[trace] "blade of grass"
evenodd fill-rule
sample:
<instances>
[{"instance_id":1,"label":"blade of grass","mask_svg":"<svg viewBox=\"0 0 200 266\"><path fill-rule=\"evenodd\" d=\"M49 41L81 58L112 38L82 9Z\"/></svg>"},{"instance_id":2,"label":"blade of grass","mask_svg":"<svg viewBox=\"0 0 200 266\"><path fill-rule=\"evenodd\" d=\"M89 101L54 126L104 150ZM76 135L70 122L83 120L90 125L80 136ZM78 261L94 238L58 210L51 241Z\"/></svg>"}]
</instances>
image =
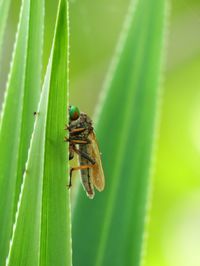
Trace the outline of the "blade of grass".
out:
<instances>
[{"instance_id":1,"label":"blade of grass","mask_svg":"<svg viewBox=\"0 0 200 266\"><path fill-rule=\"evenodd\" d=\"M6 26L6 23L9 11L11 0L1 0L0 3L0 57L1 59L2 51L2 47L4 35L5 30Z\"/></svg>"},{"instance_id":2,"label":"blade of grass","mask_svg":"<svg viewBox=\"0 0 200 266\"><path fill-rule=\"evenodd\" d=\"M33 128L34 118L33 113L37 107L40 92L41 72L41 59L43 39L44 1L36 0L24 0L22 2L18 27L11 65L8 79L3 107L1 115L0 128L0 192L1 196L0 209L0 226L1 230L0 235L0 264L3 265L7 256L10 237L18 198L27 156L30 139Z\"/></svg>"},{"instance_id":3,"label":"blade of grass","mask_svg":"<svg viewBox=\"0 0 200 266\"><path fill-rule=\"evenodd\" d=\"M164 34L165 36L166 1L144 0L138 0L136 8L134 13L134 0L131 6L131 12L127 19L126 28L129 24L126 38L123 32L124 43L119 44L121 54L115 62L115 69L109 77L109 81L96 130L102 157L106 180L106 190L102 193L96 193L94 201L89 201L84 194L84 191L80 192L74 212L73 223L73 256L74 265L86 265L90 266L111 265L141 265L141 261L145 223L147 212L146 208L150 183L150 174L152 155L156 130L157 104L159 100L159 92Z\"/></svg>"},{"instance_id":4,"label":"blade of grass","mask_svg":"<svg viewBox=\"0 0 200 266\"><path fill-rule=\"evenodd\" d=\"M7 260L7 265L39 265L43 266L60 265L71 265L71 251L70 218L69 195L66 187L67 181L67 168L68 149L64 143L65 127L67 116L68 62L68 23L67 0L61 0L59 6L53 44L40 101L29 152L28 159L21 189L20 198L16 215L16 219L10 244L9 254Z\"/></svg>"}]
</instances>

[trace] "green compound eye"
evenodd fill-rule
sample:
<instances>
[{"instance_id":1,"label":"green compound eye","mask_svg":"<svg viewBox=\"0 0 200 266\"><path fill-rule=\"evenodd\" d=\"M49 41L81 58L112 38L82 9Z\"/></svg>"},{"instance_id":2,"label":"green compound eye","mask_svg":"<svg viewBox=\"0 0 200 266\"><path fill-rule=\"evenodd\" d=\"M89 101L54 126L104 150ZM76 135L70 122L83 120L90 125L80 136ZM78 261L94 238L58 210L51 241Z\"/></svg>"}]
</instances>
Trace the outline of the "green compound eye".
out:
<instances>
[{"instance_id":1,"label":"green compound eye","mask_svg":"<svg viewBox=\"0 0 200 266\"><path fill-rule=\"evenodd\" d=\"M78 119L80 115L80 111L79 111L78 107L74 106L70 106L69 111L69 115L71 120L77 120Z\"/></svg>"}]
</instances>

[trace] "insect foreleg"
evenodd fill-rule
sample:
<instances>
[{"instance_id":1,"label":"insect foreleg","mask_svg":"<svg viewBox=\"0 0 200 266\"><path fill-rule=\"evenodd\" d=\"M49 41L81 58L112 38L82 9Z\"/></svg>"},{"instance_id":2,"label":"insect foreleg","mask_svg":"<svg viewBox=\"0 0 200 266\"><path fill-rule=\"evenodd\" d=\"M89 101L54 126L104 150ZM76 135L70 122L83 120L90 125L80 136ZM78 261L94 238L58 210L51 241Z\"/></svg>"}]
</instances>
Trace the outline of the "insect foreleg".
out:
<instances>
[{"instance_id":1,"label":"insect foreleg","mask_svg":"<svg viewBox=\"0 0 200 266\"><path fill-rule=\"evenodd\" d=\"M65 130L69 130L70 134L74 134L83 132L87 129L85 128L80 128L82 127L78 128L71 129L70 126L67 126L66 125Z\"/></svg>"},{"instance_id":2,"label":"insect foreleg","mask_svg":"<svg viewBox=\"0 0 200 266\"><path fill-rule=\"evenodd\" d=\"M69 142L73 144L90 144L91 143L89 139L85 138L86 139L82 138L77 138L77 136L73 136L72 138L71 135L68 139L68 137L65 137L64 140L65 142Z\"/></svg>"}]
</instances>

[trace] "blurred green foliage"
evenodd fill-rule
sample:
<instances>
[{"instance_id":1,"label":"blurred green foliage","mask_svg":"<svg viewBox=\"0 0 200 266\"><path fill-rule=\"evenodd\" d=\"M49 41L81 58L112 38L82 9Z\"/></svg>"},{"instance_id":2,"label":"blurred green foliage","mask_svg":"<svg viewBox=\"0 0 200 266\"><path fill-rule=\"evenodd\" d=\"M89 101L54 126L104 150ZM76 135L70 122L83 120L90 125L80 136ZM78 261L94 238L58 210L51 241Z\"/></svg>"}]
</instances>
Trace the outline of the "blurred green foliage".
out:
<instances>
[{"instance_id":1,"label":"blurred green foliage","mask_svg":"<svg viewBox=\"0 0 200 266\"><path fill-rule=\"evenodd\" d=\"M103 193L96 193L95 199L90 203L81 189L75 206L72 225L73 231L73 265L85 266L87 261L88 266L112 265L119 266L141 265L144 242L143 236L145 227L147 206L149 198L149 189L151 185L151 171L152 155L157 127L157 116L160 91L159 86L163 55L163 45L166 32L166 11L167 3L150 0L147 5L146 0L140 0L134 8L134 1L129 10L129 26L122 53L118 56L118 60L107 89L107 95L95 127L101 152L106 182L106 187ZM155 11L158 15L154 17ZM90 239L90 244L86 241Z\"/></svg>"}]
</instances>

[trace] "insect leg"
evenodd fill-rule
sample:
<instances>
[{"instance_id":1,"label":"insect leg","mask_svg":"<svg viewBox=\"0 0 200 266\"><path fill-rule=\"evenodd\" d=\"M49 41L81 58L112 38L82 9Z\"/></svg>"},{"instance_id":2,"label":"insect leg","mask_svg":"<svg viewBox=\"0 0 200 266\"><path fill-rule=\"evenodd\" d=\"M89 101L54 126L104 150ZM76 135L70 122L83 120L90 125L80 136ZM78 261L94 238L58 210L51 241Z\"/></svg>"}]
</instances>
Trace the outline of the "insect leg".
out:
<instances>
[{"instance_id":1,"label":"insect leg","mask_svg":"<svg viewBox=\"0 0 200 266\"><path fill-rule=\"evenodd\" d=\"M66 125L65 124L65 128L63 129L71 131L69 132L71 133L69 134L80 133L86 130L86 128L80 128L82 127L78 128L70 129L70 126Z\"/></svg>"},{"instance_id":2,"label":"insect leg","mask_svg":"<svg viewBox=\"0 0 200 266\"><path fill-rule=\"evenodd\" d=\"M90 141L86 139L81 140L83 139L71 139L71 138L68 140L74 144L90 144Z\"/></svg>"},{"instance_id":3,"label":"insect leg","mask_svg":"<svg viewBox=\"0 0 200 266\"><path fill-rule=\"evenodd\" d=\"M82 151L78 149L74 146L73 148L74 152L75 152L79 155L81 156L87 160L92 163L93 166L96 162L93 158L91 158L87 153Z\"/></svg>"},{"instance_id":4,"label":"insect leg","mask_svg":"<svg viewBox=\"0 0 200 266\"><path fill-rule=\"evenodd\" d=\"M70 134L79 133L83 132L87 129L85 128L76 128L71 130L70 129Z\"/></svg>"},{"instance_id":5,"label":"insect leg","mask_svg":"<svg viewBox=\"0 0 200 266\"><path fill-rule=\"evenodd\" d=\"M70 143L69 148L69 160L72 160L74 157L74 150L75 146L74 145Z\"/></svg>"},{"instance_id":6,"label":"insect leg","mask_svg":"<svg viewBox=\"0 0 200 266\"><path fill-rule=\"evenodd\" d=\"M72 175L73 171L84 169L87 169L95 167L92 165L83 165L76 167L72 167L70 170L70 178L68 186L69 189L72 185Z\"/></svg>"},{"instance_id":7,"label":"insect leg","mask_svg":"<svg viewBox=\"0 0 200 266\"><path fill-rule=\"evenodd\" d=\"M74 139L70 137L69 138L65 137L64 140L65 142L69 142L73 144L90 144L90 141L86 139L87 140L82 139L84 140L80 139Z\"/></svg>"}]
</instances>

